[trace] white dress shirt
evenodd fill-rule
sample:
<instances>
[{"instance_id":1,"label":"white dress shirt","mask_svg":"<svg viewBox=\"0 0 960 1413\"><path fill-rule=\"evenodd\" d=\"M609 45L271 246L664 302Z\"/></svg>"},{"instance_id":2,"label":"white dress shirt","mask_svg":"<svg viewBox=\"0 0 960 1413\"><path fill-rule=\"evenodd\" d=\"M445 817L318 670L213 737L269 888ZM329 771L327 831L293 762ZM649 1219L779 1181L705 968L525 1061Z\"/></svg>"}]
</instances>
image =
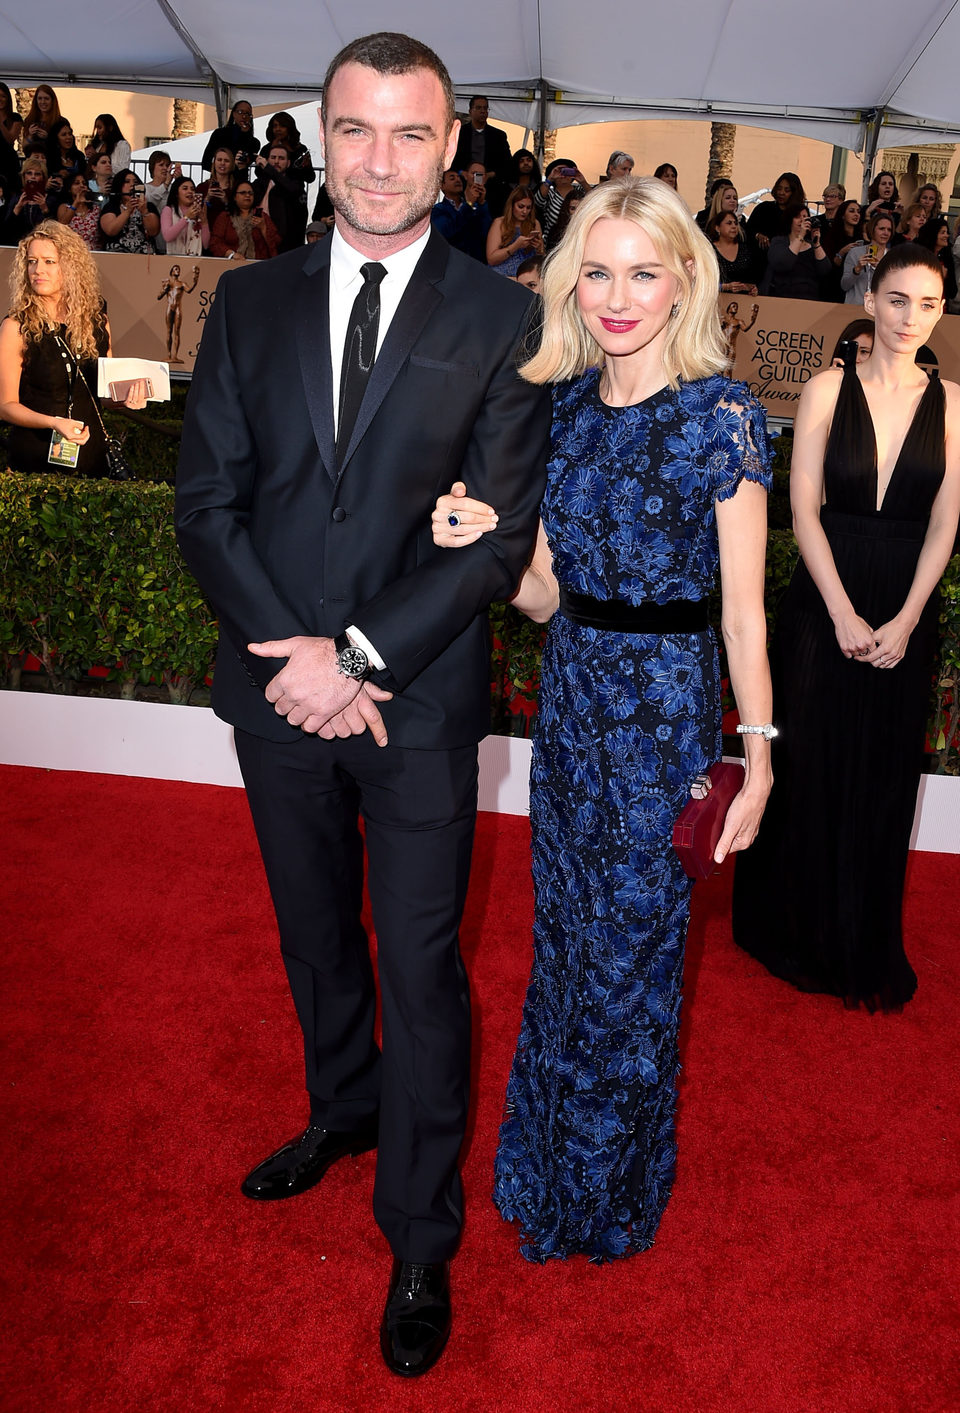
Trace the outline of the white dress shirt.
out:
<instances>
[{"instance_id":1,"label":"white dress shirt","mask_svg":"<svg viewBox=\"0 0 960 1413\"><path fill-rule=\"evenodd\" d=\"M372 261L370 257L354 249L335 226L331 238L329 291L329 333L332 379L334 436L338 429L341 375L344 350L350 316L357 294L363 285L361 266ZM430 226L410 245L389 256L378 258L387 272L380 284L380 316L376 350L378 354L411 276L430 238ZM353 624L346 629L350 641L362 649L376 668L382 671L387 665L365 635Z\"/></svg>"},{"instance_id":2,"label":"white dress shirt","mask_svg":"<svg viewBox=\"0 0 960 1413\"><path fill-rule=\"evenodd\" d=\"M381 257L376 261L351 247L335 226L331 237L329 295L329 328L333 397L334 434L338 429L341 371L349 319L355 299L364 282L359 270L366 263L381 263L387 272L380 284L380 317L376 350L378 354L408 283L431 235L429 228L410 245L387 257Z\"/></svg>"}]
</instances>

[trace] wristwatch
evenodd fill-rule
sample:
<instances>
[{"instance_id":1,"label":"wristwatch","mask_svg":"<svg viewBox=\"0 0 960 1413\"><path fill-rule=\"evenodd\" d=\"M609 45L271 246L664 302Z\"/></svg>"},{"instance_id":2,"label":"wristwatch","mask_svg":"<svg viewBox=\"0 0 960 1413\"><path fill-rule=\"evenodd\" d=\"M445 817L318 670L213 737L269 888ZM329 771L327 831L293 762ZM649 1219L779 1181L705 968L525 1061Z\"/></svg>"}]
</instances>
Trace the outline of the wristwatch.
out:
<instances>
[{"instance_id":1,"label":"wristwatch","mask_svg":"<svg viewBox=\"0 0 960 1413\"><path fill-rule=\"evenodd\" d=\"M345 632L334 638L334 646L337 658L337 670L343 675L358 681L366 680L372 675L373 669L365 651L351 642Z\"/></svg>"}]
</instances>

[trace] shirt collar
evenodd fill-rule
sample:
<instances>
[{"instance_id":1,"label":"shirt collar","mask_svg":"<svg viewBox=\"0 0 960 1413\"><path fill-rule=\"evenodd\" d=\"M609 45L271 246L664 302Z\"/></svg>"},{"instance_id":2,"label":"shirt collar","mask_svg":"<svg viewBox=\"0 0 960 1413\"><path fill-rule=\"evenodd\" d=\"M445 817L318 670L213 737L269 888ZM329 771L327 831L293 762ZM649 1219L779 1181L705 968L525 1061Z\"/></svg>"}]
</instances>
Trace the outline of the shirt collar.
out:
<instances>
[{"instance_id":1,"label":"shirt collar","mask_svg":"<svg viewBox=\"0 0 960 1413\"><path fill-rule=\"evenodd\" d=\"M335 225L331 238L330 273L332 287L340 291L347 290L361 279L360 270L362 265L370 262L372 258L354 249L344 238ZM379 258L379 262L387 271L384 281L408 281L431 236L430 226L410 245L389 256Z\"/></svg>"}]
</instances>

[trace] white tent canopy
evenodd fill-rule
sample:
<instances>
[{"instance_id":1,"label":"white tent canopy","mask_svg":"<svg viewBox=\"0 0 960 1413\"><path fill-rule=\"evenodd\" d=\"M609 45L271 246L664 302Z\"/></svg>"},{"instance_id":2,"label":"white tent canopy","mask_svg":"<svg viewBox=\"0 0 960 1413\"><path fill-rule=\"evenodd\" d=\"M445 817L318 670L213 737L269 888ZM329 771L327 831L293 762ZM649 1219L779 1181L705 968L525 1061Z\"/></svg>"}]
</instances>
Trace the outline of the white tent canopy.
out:
<instances>
[{"instance_id":1,"label":"white tent canopy","mask_svg":"<svg viewBox=\"0 0 960 1413\"><path fill-rule=\"evenodd\" d=\"M493 115L534 129L616 119L665 117L736 122L800 133L872 155L878 146L960 141L960 0L915 0L909 5L879 7L875 0L807 0L803 6L771 5L768 0L673 0L673 4L641 7L610 0L488 0L474 19L447 0L364 0L289 1L278 11L258 0L234 0L227 6L206 0L86 0L82 7L59 0L30 0L29 5L7 3L0 13L0 76L14 87L49 81L216 100L221 113L240 94L256 104L289 105L317 97L327 62L342 45L363 32L402 28L431 44L448 64L459 93L488 92Z\"/></svg>"}]
</instances>

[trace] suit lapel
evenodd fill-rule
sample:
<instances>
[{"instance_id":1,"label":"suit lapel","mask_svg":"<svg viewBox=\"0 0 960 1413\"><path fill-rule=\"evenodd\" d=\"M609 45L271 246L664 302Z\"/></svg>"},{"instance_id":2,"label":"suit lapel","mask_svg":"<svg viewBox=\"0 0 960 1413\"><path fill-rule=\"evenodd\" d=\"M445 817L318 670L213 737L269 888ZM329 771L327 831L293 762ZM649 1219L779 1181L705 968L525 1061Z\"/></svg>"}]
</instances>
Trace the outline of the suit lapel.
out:
<instances>
[{"instance_id":1,"label":"suit lapel","mask_svg":"<svg viewBox=\"0 0 960 1413\"><path fill-rule=\"evenodd\" d=\"M312 255L303 266L304 281L300 291L302 296L297 316L297 346L306 400L318 450L330 479L336 480L337 474L333 414L333 399L329 336L329 238L316 244Z\"/></svg>"},{"instance_id":2,"label":"suit lapel","mask_svg":"<svg viewBox=\"0 0 960 1413\"><path fill-rule=\"evenodd\" d=\"M389 391L400 369L408 358L428 320L442 301L442 295L436 286L445 272L448 248L442 238L433 233L410 279L375 362L343 462L344 470Z\"/></svg>"}]
</instances>

